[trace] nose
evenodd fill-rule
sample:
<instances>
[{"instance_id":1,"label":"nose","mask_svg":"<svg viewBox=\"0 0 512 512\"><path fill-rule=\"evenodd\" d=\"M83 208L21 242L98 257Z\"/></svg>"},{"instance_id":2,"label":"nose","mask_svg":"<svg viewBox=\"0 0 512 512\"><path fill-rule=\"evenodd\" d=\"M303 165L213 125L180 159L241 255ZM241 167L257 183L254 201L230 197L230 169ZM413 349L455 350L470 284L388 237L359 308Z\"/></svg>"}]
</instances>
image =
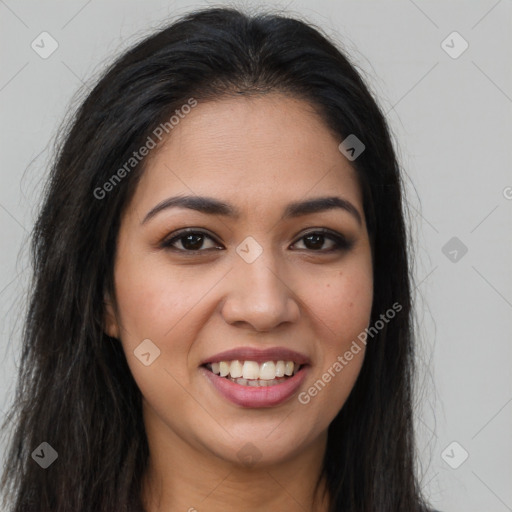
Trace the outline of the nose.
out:
<instances>
[{"instance_id":1,"label":"nose","mask_svg":"<svg viewBox=\"0 0 512 512\"><path fill-rule=\"evenodd\" d=\"M228 324L236 326L244 326L253 330L262 332L272 330L284 323L296 323L300 317L300 310L299 303L295 295L293 283L288 276L279 273L279 269L269 251L264 251L254 262L248 263L236 255L233 269L229 274L226 295L220 313Z\"/></svg>"}]
</instances>

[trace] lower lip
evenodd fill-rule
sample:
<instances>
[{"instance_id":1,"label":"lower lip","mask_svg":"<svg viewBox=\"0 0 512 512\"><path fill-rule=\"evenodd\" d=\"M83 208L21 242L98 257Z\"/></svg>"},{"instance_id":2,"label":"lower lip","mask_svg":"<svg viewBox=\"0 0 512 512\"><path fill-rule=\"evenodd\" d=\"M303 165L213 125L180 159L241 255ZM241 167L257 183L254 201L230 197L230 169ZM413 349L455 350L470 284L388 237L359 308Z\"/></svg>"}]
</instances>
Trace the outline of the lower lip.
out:
<instances>
[{"instance_id":1,"label":"lower lip","mask_svg":"<svg viewBox=\"0 0 512 512\"><path fill-rule=\"evenodd\" d=\"M200 369L219 392L223 396L228 400L237 405L244 407L259 408L276 406L288 400L298 389L306 376L308 366L303 366L296 374L290 377L279 384L271 386L257 387L240 385L224 377L220 377L202 366Z\"/></svg>"}]
</instances>

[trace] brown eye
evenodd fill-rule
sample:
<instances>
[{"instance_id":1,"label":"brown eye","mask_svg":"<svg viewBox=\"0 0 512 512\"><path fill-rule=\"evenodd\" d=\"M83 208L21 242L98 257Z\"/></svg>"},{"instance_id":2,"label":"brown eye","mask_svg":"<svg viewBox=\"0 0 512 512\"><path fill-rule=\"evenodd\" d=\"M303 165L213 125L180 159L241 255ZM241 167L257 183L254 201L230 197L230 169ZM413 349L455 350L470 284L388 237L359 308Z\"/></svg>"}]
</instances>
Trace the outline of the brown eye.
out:
<instances>
[{"instance_id":1,"label":"brown eye","mask_svg":"<svg viewBox=\"0 0 512 512\"><path fill-rule=\"evenodd\" d=\"M350 249L352 247L353 243L347 240L343 235L334 233L326 230L319 230L308 233L302 237L299 241L303 241L304 249L311 250L317 252L331 252ZM330 247L322 249L326 241L330 241Z\"/></svg>"},{"instance_id":2,"label":"brown eye","mask_svg":"<svg viewBox=\"0 0 512 512\"><path fill-rule=\"evenodd\" d=\"M317 249L321 249L325 242L326 237L324 235L320 234L311 234L304 237L303 238L304 241L307 248L317 250Z\"/></svg>"},{"instance_id":3,"label":"brown eye","mask_svg":"<svg viewBox=\"0 0 512 512\"><path fill-rule=\"evenodd\" d=\"M219 248L217 242L209 235L201 231L191 231L189 230L176 235L171 238L164 241L161 246L168 249L184 252L189 252L202 251L214 248ZM204 245L207 240L211 240L210 247L205 248Z\"/></svg>"}]
</instances>

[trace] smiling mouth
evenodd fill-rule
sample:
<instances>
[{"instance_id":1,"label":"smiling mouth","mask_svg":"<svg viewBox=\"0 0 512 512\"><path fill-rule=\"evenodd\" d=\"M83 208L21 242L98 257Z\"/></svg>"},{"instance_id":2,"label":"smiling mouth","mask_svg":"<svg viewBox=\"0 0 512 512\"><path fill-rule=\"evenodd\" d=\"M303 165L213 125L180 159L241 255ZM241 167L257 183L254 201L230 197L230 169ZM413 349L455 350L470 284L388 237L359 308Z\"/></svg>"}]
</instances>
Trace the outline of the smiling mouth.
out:
<instances>
[{"instance_id":1,"label":"smiling mouth","mask_svg":"<svg viewBox=\"0 0 512 512\"><path fill-rule=\"evenodd\" d=\"M254 361L247 360L245 361L234 360L232 361L221 361L213 363L207 363L202 366L216 375L227 379L235 383L243 386L260 387L273 386L281 384L293 376L305 366L293 361L266 361L260 364Z\"/></svg>"}]
</instances>

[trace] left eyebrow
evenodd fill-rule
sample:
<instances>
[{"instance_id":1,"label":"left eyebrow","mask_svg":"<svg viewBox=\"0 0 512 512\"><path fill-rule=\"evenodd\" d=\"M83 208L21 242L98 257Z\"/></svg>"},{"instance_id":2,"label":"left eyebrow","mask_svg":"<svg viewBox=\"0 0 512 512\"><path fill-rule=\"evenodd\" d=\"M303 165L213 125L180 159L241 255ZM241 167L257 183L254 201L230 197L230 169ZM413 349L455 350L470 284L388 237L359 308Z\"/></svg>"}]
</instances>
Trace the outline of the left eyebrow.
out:
<instances>
[{"instance_id":1,"label":"left eyebrow","mask_svg":"<svg viewBox=\"0 0 512 512\"><path fill-rule=\"evenodd\" d=\"M290 203L286 208L281 219L284 220L314 213L335 209L342 209L350 213L362 226L362 218L356 207L349 201L340 197L334 196L329 196L327 197L321 197L299 202Z\"/></svg>"},{"instance_id":2,"label":"left eyebrow","mask_svg":"<svg viewBox=\"0 0 512 512\"><path fill-rule=\"evenodd\" d=\"M188 208L205 214L226 216L237 219L241 216L240 211L234 206L213 198L201 196L178 196L165 199L149 211L140 224L144 224L163 210L175 207ZM293 202L287 205L281 218L283 220L320 212L336 209L343 209L352 215L361 226L362 224L362 218L357 208L349 201L340 197L334 196L327 196L310 199L303 201Z\"/></svg>"}]
</instances>

